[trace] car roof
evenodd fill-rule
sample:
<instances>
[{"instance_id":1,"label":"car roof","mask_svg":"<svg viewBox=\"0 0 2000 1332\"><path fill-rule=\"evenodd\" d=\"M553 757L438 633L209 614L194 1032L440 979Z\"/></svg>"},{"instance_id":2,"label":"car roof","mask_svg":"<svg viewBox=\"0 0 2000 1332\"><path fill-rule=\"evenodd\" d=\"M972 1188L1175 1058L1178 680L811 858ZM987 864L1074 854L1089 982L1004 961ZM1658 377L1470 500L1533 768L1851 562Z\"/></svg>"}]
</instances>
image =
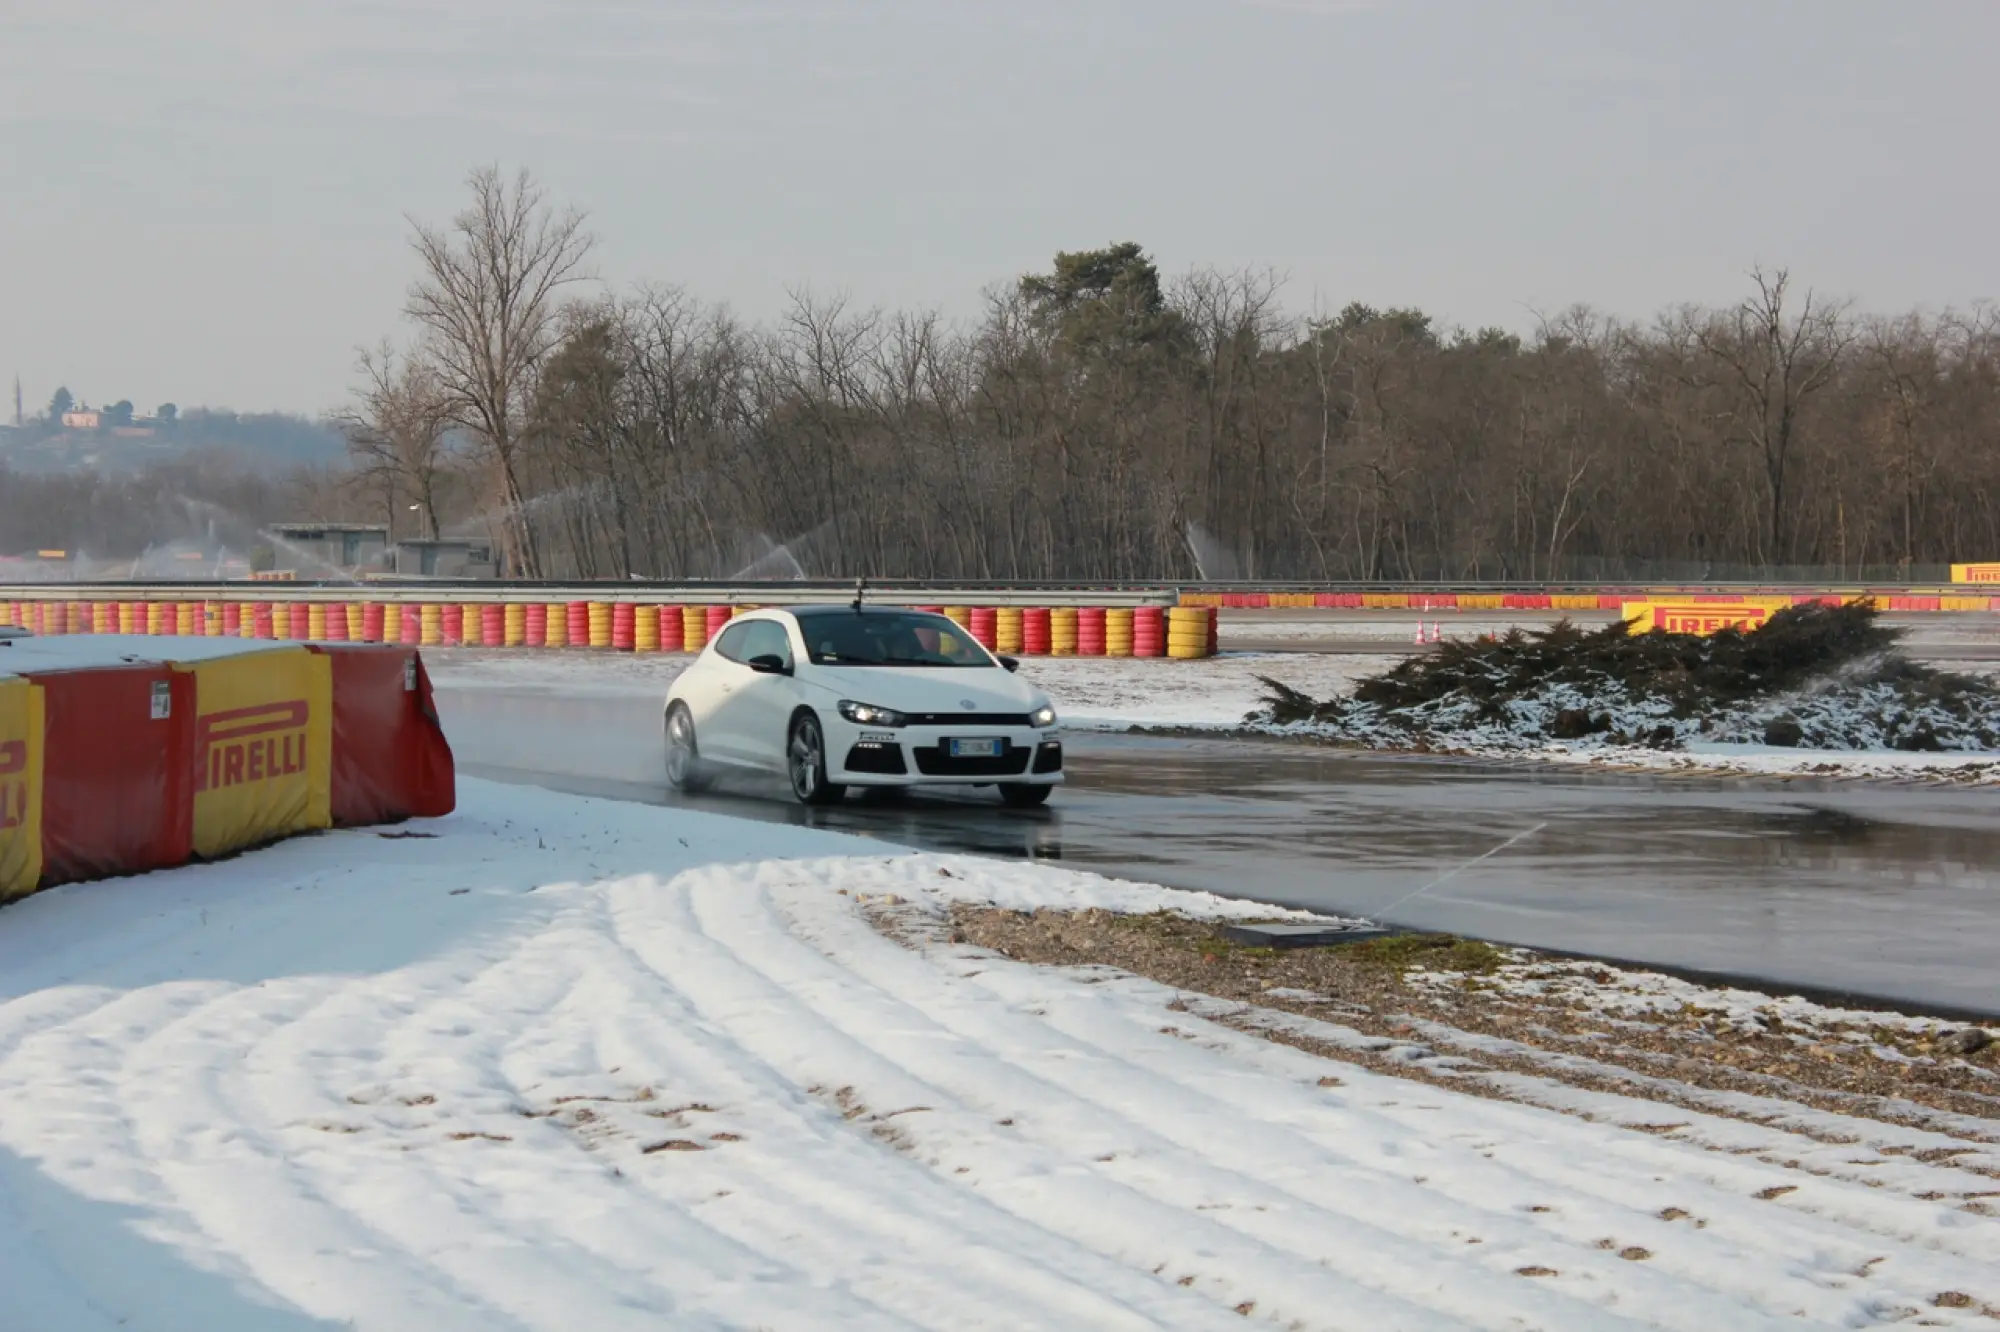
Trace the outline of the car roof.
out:
<instances>
[{"instance_id":1,"label":"car roof","mask_svg":"<svg viewBox=\"0 0 2000 1332\"><path fill-rule=\"evenodd\" d=\"M908 615L915 614L928 615L933 613L906 606L877 606L863 605L858 611L851 605L838 605L818 604L785 608L787 612L800 619L815 618L836 615Z\"/></svg>"}]
</instances>

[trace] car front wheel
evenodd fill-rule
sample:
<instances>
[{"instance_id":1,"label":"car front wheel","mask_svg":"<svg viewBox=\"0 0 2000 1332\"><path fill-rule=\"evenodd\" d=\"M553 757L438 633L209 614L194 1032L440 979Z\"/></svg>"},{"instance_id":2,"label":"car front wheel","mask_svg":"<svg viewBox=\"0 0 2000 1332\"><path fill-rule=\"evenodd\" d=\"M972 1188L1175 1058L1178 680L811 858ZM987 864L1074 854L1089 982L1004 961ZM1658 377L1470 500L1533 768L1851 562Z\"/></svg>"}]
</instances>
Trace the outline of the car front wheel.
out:
<instances>
[{"instance_id":1,"label":"car front wheel","mask_svg":"<svg viewBox=\"0 0 2000 1332\"><path fill-rule=\"evenodd\" d=\"M817 806L835 803L844 796L844 788L828 781L824 735L818 720L810 714L803 714L793 721L787 748L787 766L793 793L801 804Z\"/></svg>"},{"instance_id":2,"label":"car front wheel","mask_svg":"<svg viewBox=\"0 0 2000 1332\"><path fill-rule=\"evenodd\" d=\"M700 790L705 784L701 772L697 740L691 715L685 706L677 702L670 707L666 719L666 775L670 787L678 791L691 792Z\"/></svg>"}]
</instances>

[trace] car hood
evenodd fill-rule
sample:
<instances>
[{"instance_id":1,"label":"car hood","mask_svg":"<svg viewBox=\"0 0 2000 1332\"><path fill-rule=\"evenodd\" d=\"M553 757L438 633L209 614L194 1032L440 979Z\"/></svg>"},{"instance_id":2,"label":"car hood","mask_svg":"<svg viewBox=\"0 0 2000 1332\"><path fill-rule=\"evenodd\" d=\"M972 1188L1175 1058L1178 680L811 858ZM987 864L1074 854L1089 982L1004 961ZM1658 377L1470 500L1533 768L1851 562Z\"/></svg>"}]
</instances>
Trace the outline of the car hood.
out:
<instances>
[{"instance_id":1,"label":"car hood","mask_svg":"<svg viewBox=\"0 0 2000 1332\"><path fill-rule=\"evenodd\" d=\"M810 681L846 699L905 712L953 713L960 712L1030 712L1046 703L1046 697L1029 683L1001 668L851 667L811 667Z\"/></svg>"}]
</instances>

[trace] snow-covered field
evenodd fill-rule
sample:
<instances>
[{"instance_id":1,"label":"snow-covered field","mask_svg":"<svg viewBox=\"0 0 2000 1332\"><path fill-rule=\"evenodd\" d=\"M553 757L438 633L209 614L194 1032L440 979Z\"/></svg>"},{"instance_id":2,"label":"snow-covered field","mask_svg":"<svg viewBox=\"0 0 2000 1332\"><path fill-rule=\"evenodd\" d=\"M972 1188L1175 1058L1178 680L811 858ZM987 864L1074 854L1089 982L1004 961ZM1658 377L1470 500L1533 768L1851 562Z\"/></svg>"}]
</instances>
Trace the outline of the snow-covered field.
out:
<instances>
[{"instance_id":1,"label":"snow-covered field","mask_svg":"<svg viewBox=\"0 0 2000 1332\"><path fill-rule=\"evenodd\" d=\"M1202 1016L1211 1005L1113 972L1040 970L937 937L913 949L880 934L867 917L894 898L921 917L955 900L1243 915L1256 907L1033 867L895 853L857 839L466 781L460 814L403 831L329 833L209 866L52 891L0 912L0 1329L18 1330L569 1329L920 1327L1677 1328L1984 1326L2000 1295L1999 1163L1988 1145L1749 1098L1724 1116L1520 1078L1480 1096L1387 1075L1262 1038L1256 1009ZM1269 1020L1343 1049L1338 1021ZM1431 1057L1421 1043L1361 1040L1418 1067Z\"/></svg>"}]
</instances>

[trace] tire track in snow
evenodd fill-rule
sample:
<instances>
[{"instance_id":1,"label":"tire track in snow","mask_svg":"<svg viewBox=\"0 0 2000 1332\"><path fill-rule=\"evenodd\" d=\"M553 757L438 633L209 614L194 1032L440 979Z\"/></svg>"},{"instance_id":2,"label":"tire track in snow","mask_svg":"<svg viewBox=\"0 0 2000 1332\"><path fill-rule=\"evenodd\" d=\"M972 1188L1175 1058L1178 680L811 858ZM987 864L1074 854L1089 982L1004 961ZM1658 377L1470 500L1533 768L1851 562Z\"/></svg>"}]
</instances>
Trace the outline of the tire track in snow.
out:
<instances>
[{"instance_id":1,"label":"tire track in snow","mask_svg":"<svg viewBox=\"0 0 2000 1332\"><path fill-rule=\"evenodd\" d=\"M1113 1263L978 1196L946 1184L938 1175L845 1124L834 1109L809 1102L800 1128L816 1139L813 1153L826 1167L823 1180L813 1172L786 1172L770 1182L807 1206L830 1208L831 1226L799 1237L816 1248L832 1244L834 1261L879 1251L880 1242L917 1245L917 1257L929 1254L939 1274L954 1273L968 1254L976 1256L980 1277L971 1299L948 1278L943 1308L919 1303L910 1313L928 1326L1238 1326L1233 1317L1204 1300ZM835 1059L817 1074L785 1056L834 1034L820 1029L811 1012L786 1002L773 1005L763 987L740 983L755 973L700 932L689 897L701 882L699 875L683 875L668 883L613 885L618 935L687 1009L682 1029L706 1030L724 1067L762 1072L758 1093L771 1100L800 1102L800 1087L847 1085L852 1069ZM942 1112L943 1101L908 1083L905 1097L878 1102L898 1107L926 1105L926 1115Z\"/></svg>"},{"instance_id":2,"label":"tire track in snow","mask_svg":"<svg viewBox=\"0 0 2000 1332\"><path fill-rule=\"evenodd\" d=\"M1052 1081L1015 1067L979 1041L937 1026L934 1015L902 1003L789 933L785 924L738 879L695 872L687 876L733 970L706 980L702 991L734 990L734 1004L747 1008L797 1007L813 1014L810 1040L795 1033L780 1058L816 1078L822 1070L866 1087L885 1103L951 1104L955 1115L925 1115L920 1132L929 1140L943 1139L947 1122L976 1147L980 1157L1012 1166L1005 1179L989 1164L977 1178L982 1191L1089 1246L1102 1247L1141 1269L1167 1254L1173 1271L1217 1273L1211 1284L1232 1283L1229 1301L1249 1298L1285 1317L1324 1319L1332 1308L1356 1325L1439 1326L1500 1325L1509 1317L1560 1318L1581 1312L1571 1298L1511 1275L1500 1276L1469 1265L1448 1263L1436 1272L1449 1313L1411 1301L1391 1286L1396 1272L1435 1258L1352 1219L1321 1215L1327 1225L1346 1224L1331 1252L1300 1253L1297 1236L1280 1227L1260 1238L1220 1215L1172 1206L1087 1159L1089 1152L992 1132L994 1118L1032 1102L1031 1118L1076 1098L1060 1082L1074 1080L1075 1069ZM920 1068L933 1050L955 1055L937 1064L961 1084L926 1081ZM1211 1170L1197 1153L1183 1153L1174 1165L1197 1175ZM1592 1307L1593 1325L1616 1325L1619 1316ZM782 881L790 871L774 864L764 874ZM1311 1209L1302 1199L1286 1200L1294 1213ZM896 1047L929 1048L896 1058ZM1083 1107L1101 1121L1101 1109Z\"/></svg>"},{"instance_id":3,"label":"tire track in snow","mask_svg":"<svg viewBox=\"0 0 2000 1332\"><path fill-rule=\"evenodd\" d=\"M983 1050L1007 1050L1007 1061L1034 1082L1032 1121L1053 1144L1084 1138L1109 1121L1118 1127L1083 1153L1111 1146L1150 1164L1140 1175L1113 1167L1112 1172L1171 1207L1198 1208L1204 1190L1234 1195L1242 1203L1220 1218L1308 1261L1317 1255L1272 1207L1307 1208L1343 1261L1378 1272L1400 1271L1416 1286L1451 1289L1450 1313L1466 1319L1559 1317L1563 1301L1619 1291L1618 1315L1592 1307L1595 1321L1623 1315L1639 1300L1661 1326L1709 1327L1718 1316L1743 1326L1741 1299L1718 1299L1717 1285L1742 1297L1769 1274L1744 1272L1739 1282L1692 1285L1602 1253L1591 1236L1581 1241L1528 1223L1525 1202L1503 1211L1487 1199L1441 1197L1410 1174L1435 1169L1422 1161L1358 1162L1303 1140L1250 1103L1220 1104L1209 1090L1232 1079L1215 1055L1117 1018L1115 1040L1094 1042L1057 1030L1053 1016L1029 1018L1015 1004L951 1004L952 978L876 933L850 911L826 912L823 886L798 888L793 905L813 910L815 943L834 952L832 963L862 973L913 1008L950 1024L953 1034ZM1055 974L997 963L994 970L1075 1000L1060 1012L1095 1011L1100 992ZM1512 1271L1530 1256L1561 1264L1571 1289L1524 1284ZM745 954L772 957L783 945L745 906L736 916L757 936ZM894 1019L862 1010L844 1024L850 1032L896 1029ZM1663 1224L1621 1208L1634 1230ZM1087 1077L1068 1072L1078 1054L1092 1058ZM1484 1244L1468 1259L1466 1232L1477 1232ZM1258 1092L1282 1100L1286 1089L1257 1082ZM1315 1088L1322 1114L1344 1115ZM1560 1193L1542 1181L1528 1196ZM990 1094L990 1089L948 1088L962 1095ZM1398 1126L1397 1140L1423 1142ZM1710 1259L1735 1259L1717 1245Z\"/></svg>"}]
</instances>

